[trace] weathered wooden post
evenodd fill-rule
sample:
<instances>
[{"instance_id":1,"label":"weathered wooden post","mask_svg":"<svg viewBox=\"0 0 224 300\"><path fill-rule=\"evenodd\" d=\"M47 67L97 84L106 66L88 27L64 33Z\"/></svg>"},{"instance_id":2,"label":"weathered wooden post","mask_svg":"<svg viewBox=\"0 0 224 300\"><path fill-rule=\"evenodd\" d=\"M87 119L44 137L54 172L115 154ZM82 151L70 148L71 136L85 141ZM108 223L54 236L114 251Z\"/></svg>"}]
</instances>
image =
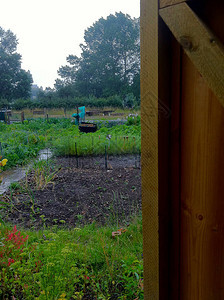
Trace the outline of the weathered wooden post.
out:
<instances>
[{"instance_id":1,"label":"weathered wooden post","mask_svg":"<svg viewBox=\"0 0 224 300\"><path fill-rule=\"evenodd\" d=\"M224 223L224 203L223 199L224 189L224 62L224 2L220 0L195 1L171 0L141 0L141 94L142 116L142 197L144 249L144 299L199 300L224 299L224 237L223 233ZM163 114L160 109L161 106L172 114Z\"/></svg>"},{"instance_id":2,"label":"weathered wooden post","mask_svg":"<svg viewBox=\"0 0 224 300\"><path fill-rule=\"evenodd\" d=\"M24 111L22 111L21 114L21 122L24 123Z\"/></svg>"},{"instance_id":3,"label":"weathered wooden post","mask_svg":"<svg viewBox=\"0 0 224 300\"><path fill-rule=\"evenodd\" d=\"M77 145L76 141L75 144L75 150L76 164L77 169L79 167L78 158Z\"/></svg>"},{"instance_id":4,"label":"weathered wooden post","mask_svg":"<svg viewBox=\"0 0 224 300\"><path fill-rule=\"evenodd\" d=\"M7 124L10 124L10 112L9 114L7 110L6 115Z\"/></svg>"},{"instance_id":5,"label":"weathered wooden post","mask_svg":"<svg viewBox=\"0 0 224 300\"><path fill-rule=\"evenodd\" d=\"M141 64L141 103L142 153L141 159L142 163L142 203L143 225L143 246L144 268L144 300L150 299L154 300L159 299L159 239L158 200L158 112L158 25L158 1L154 0L143 0L141 3Z\"/></svg>"}]
</instances>

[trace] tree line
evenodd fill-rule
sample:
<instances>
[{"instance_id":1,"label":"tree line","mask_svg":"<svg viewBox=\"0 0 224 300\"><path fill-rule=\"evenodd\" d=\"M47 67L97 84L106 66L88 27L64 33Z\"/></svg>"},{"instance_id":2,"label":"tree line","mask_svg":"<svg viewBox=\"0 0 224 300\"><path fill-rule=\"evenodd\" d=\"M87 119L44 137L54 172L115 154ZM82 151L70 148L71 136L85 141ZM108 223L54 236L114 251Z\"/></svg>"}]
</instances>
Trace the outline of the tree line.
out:
<instances>
[{"instance_id":1,"label":"tree line","mask_svg":"<svg viewBox=\"0 0 224 300\"><path fill-rule=\"evenodd\" d=\"M11 102L15 99L22 98L29 98L30 94L31 85L33 81L32 76L29 71L26 71L21 68L21 55L16 52L18 43L16 36L9 30L5 31L4 29L0 27L0 99L4 100L7 103Z\"/></svg>"},{"instance_id":2,"label":"tree line","mask_svg":"<svg viewBox=\"0 0 224 300\"><path fill-rule=\"evenodd\" d=\"M101 18L90 27L85 30L84 35L84 43L80 45L81 51L80 57L71 54L66 57L67 64L59 68L58 73L59 78L55 80L54 88L47 88L44 90L41 88L35 88L35 96L29 97L34 90L31 90L32 78L31 74L21 69L21 56L15 52L17 44L16 36L10 31L0 30L0 50L4 45L2 36L5 36L5 50L11 47L9 41L13 44L12 51L8 53L8 58L12 65L17 56L17 72L20 77L20 84L16 77L16 68L8 68L8 77L0 78L0 86L4 86L5 93L0 88L0 101L7 101L15 108L20 109L24 107L62 107L69 108L78 105L94 106L103 107L101 106L132 107L140 104L140 54L139 19L133 18L120 12L113 15L109 15L106 19ZM0 69L6 59L0 55ZM17 85L15 89L15 81Z\"/></svg>"}]
</instances>

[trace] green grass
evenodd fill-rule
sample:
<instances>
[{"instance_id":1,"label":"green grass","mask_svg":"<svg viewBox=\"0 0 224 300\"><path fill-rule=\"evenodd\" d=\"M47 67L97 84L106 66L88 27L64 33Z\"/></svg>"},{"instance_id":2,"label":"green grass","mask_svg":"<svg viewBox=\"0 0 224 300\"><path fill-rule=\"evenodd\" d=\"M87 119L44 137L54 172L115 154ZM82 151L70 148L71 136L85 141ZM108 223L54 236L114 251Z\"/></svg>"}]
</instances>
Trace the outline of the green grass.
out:
<instances>
[{"instance_id":1,"label":"green grass","mask_svg":"<svg viewBox=\"0 0 224 300\"><path fill-rule=\"evenodd\" d=\"M19 123L15 123L8 125L0 123L0 131L1 153L3 157L9 159L6 168L9 168L18 164L25 164L31 159L38 155L39 150L47 147L52 149L55 155L76 155L76 147L79 155L97 155L105 153L105 146L109 154L122 154L139 153L141 150L140 142L141 128L139 122L139 118L136 122L131 119L127 125L117 125L110 128L101 125L102 127L94 133L80 133L77 126L76 126L68 119L49 119L49 122L42 119L26 121L23 124ZM111 134L111 138L110 142L106 137Z\"/></svg>"},{"instance_id":2,"label":"green grass","mask_svg":"<svg viewBox=\"0 0 224 300\"><path fill-rule=\"evenodd\" d=\"M105 154L105 147L108 154L112 155L125 154L132 154L141 152L140 137L140 130L139 126L134 126L118 125L111 128L107 128L105 127L100 129L96 132L91 134L80 134L72 136L67 136L52 138L52 148L55 149L56 155L76 155L76 148L78 156L96 155L100 155ZM106 138L110 134L110 139Z\"/></svg>"},{"instance_id":3,"label":"green grass","mask_svg":"<svg viewBox=\"0 0 224 300\"><path fill-rule=\"evenodd\" d=\"M17 299L81 299L85 296L89 296L89 299L143 299L143 285L142 281L143 275L142 242L142 225L141 218L135 218L131 224L127 227L127 231L114 238L112 236L112 232L120 229L115 227L104 227L98 228L94 223L83 227L78 227L71 230L54 226L51 230L31 231L22 230L21 234L17 232L12 233L11 227L2 223L0 227L1 233L1 242L0 255L0 272L1 280L0 299L11 299L13 295ZM20 241L20 247L18 250L18 241ZM12 237L8 241L6 237ZM28 236L27 240L23 237ZM19 238L22 234L23 238Z\"/></svg>"}]
</instances>

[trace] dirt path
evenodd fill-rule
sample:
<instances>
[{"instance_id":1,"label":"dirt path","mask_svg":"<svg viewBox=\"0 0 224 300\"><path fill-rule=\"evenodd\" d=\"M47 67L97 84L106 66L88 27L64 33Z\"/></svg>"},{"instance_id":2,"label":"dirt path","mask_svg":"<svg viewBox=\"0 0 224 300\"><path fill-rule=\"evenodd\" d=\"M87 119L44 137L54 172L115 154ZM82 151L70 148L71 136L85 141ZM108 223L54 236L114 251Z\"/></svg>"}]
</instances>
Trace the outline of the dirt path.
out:
<instances>
[{"instance_id":1,"label":"dirt path","mask_svg":"<svg viewBox=\"0 0 224 300\"><path fill-rule=\"evenodd\" d=\"M2 199L7 205L7 209L4 210L4 219L14 224L19 224L28 227L40 228L44 225L62 225L72 226L95 222L101 224L118 222L123 223L128 222L131 216L141 213L141 173L139 165L139 161L136 160L136 156L125 156L121 157L110 157L108 164L109 171L105 169L105 161L103 157L85 158L79 158L78 164L79 168L77 168L77 160L74 158L58 158L54 163L62 168L56 174L54 178L43 188L36 189L37 179L37 171L31 172L26 181L21 182L19 187L12 192L8 192L3 195Z\"/></svg>"}]
</instances>

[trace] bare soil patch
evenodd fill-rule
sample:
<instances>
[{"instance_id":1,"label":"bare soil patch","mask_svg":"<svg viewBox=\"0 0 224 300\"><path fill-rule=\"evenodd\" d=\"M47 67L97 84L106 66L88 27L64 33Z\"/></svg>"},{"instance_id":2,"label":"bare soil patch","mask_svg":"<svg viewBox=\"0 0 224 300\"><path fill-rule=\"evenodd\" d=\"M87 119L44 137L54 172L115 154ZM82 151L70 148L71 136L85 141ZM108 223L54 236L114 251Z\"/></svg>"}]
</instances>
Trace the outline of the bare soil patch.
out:
<instances>
[{"instance_id":1,"label":"bare soil patch","mask_svg":"<svg viewBox=\"0 0 224 300\"><path fill-rule=\"evenodd\" d=\"M133 216L141 213L141 173L139 161L136 160L136 156L129 155L127 156L118 156L110 157L108 163L108 168L106 171L104 157L93 157L79 158L78 163L75 158L67 158L63 157L55 159L53 163L61 167L53 179L44 187L36 189L36 181L37 171L33 171L20 183L20 187L9 191L2 196L2 201L6 203L7 209L2 210L3 219L8 222L22 225L27 228L39 228L43 226L60 225L65 225L69 227L95 222L101 224L118 222L121 224L128 223Z\"/></svg>"}]
</instances>

